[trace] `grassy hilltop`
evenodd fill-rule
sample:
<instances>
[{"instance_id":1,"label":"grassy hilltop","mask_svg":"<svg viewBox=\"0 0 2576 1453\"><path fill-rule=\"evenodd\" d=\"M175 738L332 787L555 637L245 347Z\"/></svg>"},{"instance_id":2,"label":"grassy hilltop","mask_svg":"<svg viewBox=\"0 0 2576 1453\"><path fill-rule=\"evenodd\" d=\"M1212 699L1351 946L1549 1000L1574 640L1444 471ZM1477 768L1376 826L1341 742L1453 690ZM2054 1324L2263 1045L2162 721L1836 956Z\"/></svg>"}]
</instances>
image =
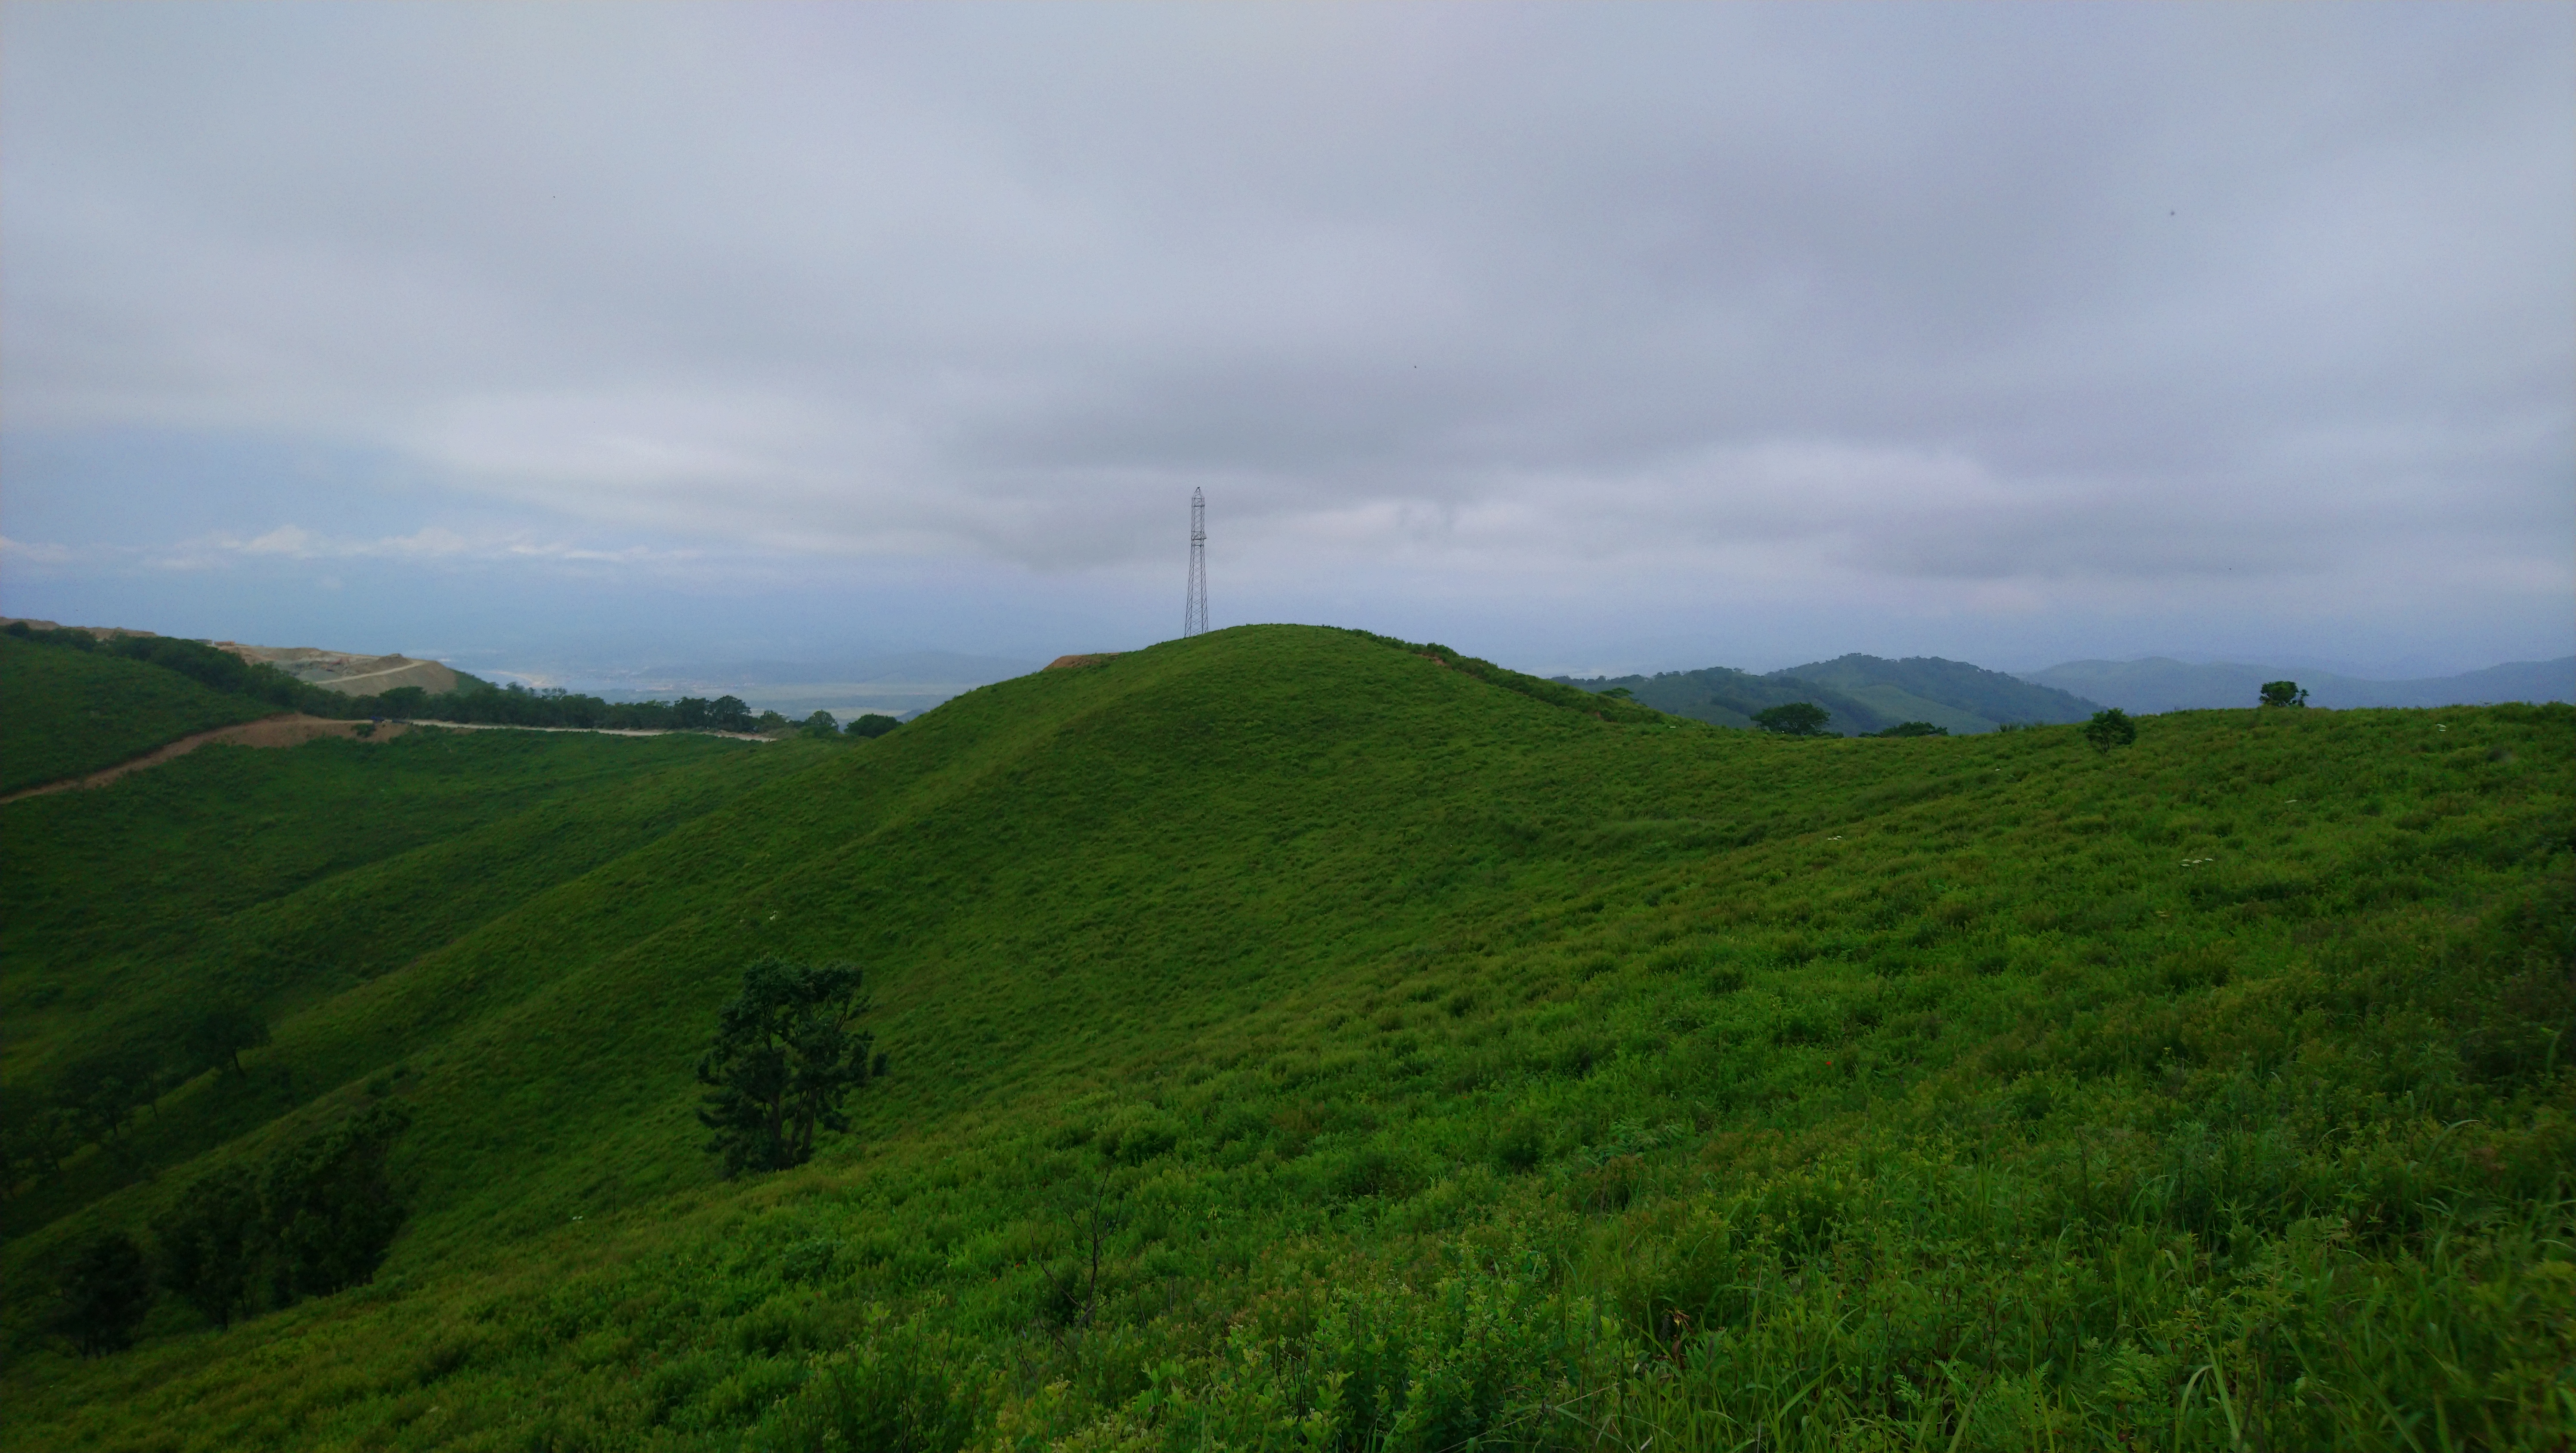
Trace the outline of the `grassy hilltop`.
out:
<instances>
[{"instance_id":1,"label":"grassy hilltop","mask_svg":"<svg viewBox=\"0 0 2576 1453\"><path fill-rule=\"evenodd\" d=\"M2104 754L2068 726L1969 738L1799 741L1714 729L1349 631L1240 628L979 689L874 742L420 738L196 755L110 787L0 807L12 1095L210 991L257 997L275 1041L175 1089L123 1135L17 1187L0 1256L0 1443L10 1447L2014 1447L2559 1447L2576 1428L2576 731L2569 708L2185 713ZM373 1283L213 1328L165 1297L134 1350L78 1362L40 1332L59 1268L102 1229L145 1229L207 1176L374 1106L408 1116L391 1158L410 1216ZM701 1148L691 1064L748 958L766 951L866 965L892 1072L810 1167L725 1183Z\"/></svg>"}]
</instances>

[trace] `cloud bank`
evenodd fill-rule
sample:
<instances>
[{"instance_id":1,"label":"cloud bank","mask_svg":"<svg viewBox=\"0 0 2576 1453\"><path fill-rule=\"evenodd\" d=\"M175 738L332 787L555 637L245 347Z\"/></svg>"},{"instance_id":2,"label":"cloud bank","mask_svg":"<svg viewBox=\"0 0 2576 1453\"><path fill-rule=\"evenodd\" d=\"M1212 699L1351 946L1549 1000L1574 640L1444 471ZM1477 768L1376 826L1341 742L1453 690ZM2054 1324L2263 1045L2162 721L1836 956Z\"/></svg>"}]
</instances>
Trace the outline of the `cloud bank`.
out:
<instances>
[{"instance_id":1,"label":"cloud bank","mask_svg":"<svg viewBox=\"0 0 2576 1453\"><path fill-rule=\"evenodd\" d=\"M1417 620L1535 664L1706 664L1804 644L1951 653L2290 646L2344 656L2549 654L2576 646L2576 90L2567 7L16 6L0 54L0 419L10 596L147 560L616 565L678 581L810 580L845 571L1118 613L1177 581L1178 510L1203 485L1218 529L1219 607L1398 628ZM182 463L137 473L138 439Z\"/></svg>"}]
</instances>

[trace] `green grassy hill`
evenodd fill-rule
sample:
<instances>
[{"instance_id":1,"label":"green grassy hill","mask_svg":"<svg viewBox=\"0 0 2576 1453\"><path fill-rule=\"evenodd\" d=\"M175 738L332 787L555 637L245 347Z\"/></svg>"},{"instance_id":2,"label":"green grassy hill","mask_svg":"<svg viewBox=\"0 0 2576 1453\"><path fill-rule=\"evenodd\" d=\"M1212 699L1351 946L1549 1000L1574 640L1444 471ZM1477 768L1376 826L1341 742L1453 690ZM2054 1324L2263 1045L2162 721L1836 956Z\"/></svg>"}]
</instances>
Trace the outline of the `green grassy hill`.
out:
<instances>
[{"instance_id":1,"label":"green grassy hill","mask_svg":"<svg viewBox=\"0 0 2576 1453\"><path fill-rule=\"evenodd\" d=\"M2558 1446L2575 1427L2574 714L2565 709L2177 715L2106 755L2066 728L1960 739L1798 741L1708 730L1354 633L1278 626L1228 631L975 690L876 742L707 747L566 801L533 799L333 876L245 876L207 936L117 938L130 963L174 955L278 985L276 1042L174 1092L123 1148L131 1177L29 1184L0 1262L10 1357L0 1395L7 1447L1451 1447ZM206 1174L376 1103L408 1112L393 1164L412 1214L373 1283L214 1330L165 1299L135 1350L78 1362L36 1331L68 1252L101 1228L142 1228ZM700 1147L691 1064L747 958L764 951L867 966L892 1072L810 1167L725 1183ZM226 833L252 866L307 817L194 826L195 794L149 803L120 788L0 808L9 846L86 832L100 872L148 896L157 868L114 860L126 840L225 880ZM99 1035L158 992L138 969L86 1004L66 985L39 1044ZM343 814L375 792L370 756L289 801ZM311 747L232 764L301 781ZM77 977L81 937L65 929L45 972Z\"/></svg>"},{"instance_id":2,"label":"green grassy hill","mask_svg":"<svg viewBox=\"0 0 2576 1453\"><path fill-rule=\"evenodd\" d=\"M219 692L159 666L109 655L40 646L0 633L0 793L105 769L190 734L278 713L276 705Z\"/></svg>"},{"instance_id":3,"label":"green grassy hill","mask_svg":"<svg viewBox=\"0 0 2576 1453\"><path fill-rule=\"evenodd\" d=\"M1894 660L1853 653L1833 660L1792 667L1772 674L1772 679L1802 681L1840 690L1886 714L1896 714L1898 719L1928 720L1955 733L1993 730L1998 723L2064 724L2086 721L2101 705L2078 695L1961 662L1922 657Z\"/></svg>"},{"instance_id":4,"label":"green grassy hill","mask_svg":"<svg viewBox=\"0 0 2576 1453\"><path fill-rule=\"evenodd\" d=\"M299 1104L317 1074L323 1086L391 1063L373 1049L324 1053L300 1038L309 1012L407 963L538 893L638 847L803 758L804 753L689 734L636 740L570 734L417 732L376 744L329 738L286 751L213 746L96 791L31 798L0 812L0 877L7 887L9 932L0 941L0 1020L10 1027L0 1094L18 1127L65 1077L114 1074L127 1084L161 1083L179 1092L155 1104L109 1154L87 1153L0 1204L0 1233L16 1236ZM255 1086L221 1087L199 1081L181 1046L199 1007L237 1001L280 1023L284 1055Z\"/></svg>"}]
</instances>

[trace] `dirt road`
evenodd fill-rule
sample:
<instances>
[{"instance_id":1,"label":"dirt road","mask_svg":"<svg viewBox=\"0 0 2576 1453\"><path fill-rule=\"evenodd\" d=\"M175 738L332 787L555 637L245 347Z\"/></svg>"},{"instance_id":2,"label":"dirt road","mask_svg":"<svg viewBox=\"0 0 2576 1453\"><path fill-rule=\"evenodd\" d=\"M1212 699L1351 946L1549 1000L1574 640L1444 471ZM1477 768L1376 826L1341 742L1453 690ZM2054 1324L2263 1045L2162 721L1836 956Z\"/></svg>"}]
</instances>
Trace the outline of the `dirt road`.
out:
<instances>
[{"instance_id":1,"label":"dirt road","mask_svg":"<svg viewBox=\"0 0 2576 1453\"><path fill-rule=\"evenodd\" d=\"M187 736L143 755L87 775L33 786L0 797L0 804L49 793L107 785L129 773L165 763L212 742L262 748L295 746L328 735L384 741L417 727L451 730L482 730L574 732L637 737L680 734L670 730L522 726L506 724L440 722L425 720L386 720L377 724L371 735L360 732L367 722L323 718L299 714L283 714ZM757 734L706 731L695 734L750 741L773 740Z\"/></svg>"},{"instance_id":2,"label":"dirt road","mask_svg":"<svg viewBox=\"0 0 2576 1453\"><path fill-rule=\"evenodd\" d=\"M282 714L190 735L165 745L143 755L87 775L59 780L0 796L0 803L61 791L104 786L132 772L162 764L213 742L263 748L290 747L325 736L357 737L365 722L329 719L299 714ZM375 727L371 740L384 740L408 730L406 723L387 722Z\"/></svg>"}]
</instances>

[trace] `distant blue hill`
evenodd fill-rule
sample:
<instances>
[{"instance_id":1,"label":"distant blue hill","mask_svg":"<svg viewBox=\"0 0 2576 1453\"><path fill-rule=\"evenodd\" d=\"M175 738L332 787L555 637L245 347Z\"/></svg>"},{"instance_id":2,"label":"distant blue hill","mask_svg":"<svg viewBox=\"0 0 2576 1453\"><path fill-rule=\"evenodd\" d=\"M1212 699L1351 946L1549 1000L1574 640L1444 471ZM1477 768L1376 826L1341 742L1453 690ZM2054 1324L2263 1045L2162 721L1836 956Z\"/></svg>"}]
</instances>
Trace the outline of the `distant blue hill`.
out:
<instances>
[{"instance_id":1,"label":"distant blue hill","mask_svg":"<svg viewBox=\"0 0 2576 1453\"><path fill-rule=\"evenodd\" d=\"M2400 681L2376 681L2282 667L2229 663L2195 665L2160 657L2125 662L2083 661L2065 663L2022 675L2027 682L2071 692L2135 713L2255 706L2262 683L2292 679L2309 692L2309 705L2336 708L2385 707L2432 707L2509 702L2576 702L2576 655L2548 661L2509 663L2454 676Z\"/></svg>"},{"instance_id":2,"label":"distant blue hill","mask_svg":"<svg viewBox=\"0 0 2576 1453\"><path fill-rule=\"evenodd\" d=\"M1753 714L1770 707L1801 701L1822 707L1830 713L1829 732L1845 735L1867 735L1905 722L1924 721L1956 734L1992 731L2001 723L2060 723L2086 720L2100 706L2067 691L1965 663L1935 658L1889 659L1855 654L1761 675L1720 667L1643 676L1557 680L1596 692L1624 686L1635 700L1669 713L1736 727L1750 727Z\"/></svg>"}]
</instances>

